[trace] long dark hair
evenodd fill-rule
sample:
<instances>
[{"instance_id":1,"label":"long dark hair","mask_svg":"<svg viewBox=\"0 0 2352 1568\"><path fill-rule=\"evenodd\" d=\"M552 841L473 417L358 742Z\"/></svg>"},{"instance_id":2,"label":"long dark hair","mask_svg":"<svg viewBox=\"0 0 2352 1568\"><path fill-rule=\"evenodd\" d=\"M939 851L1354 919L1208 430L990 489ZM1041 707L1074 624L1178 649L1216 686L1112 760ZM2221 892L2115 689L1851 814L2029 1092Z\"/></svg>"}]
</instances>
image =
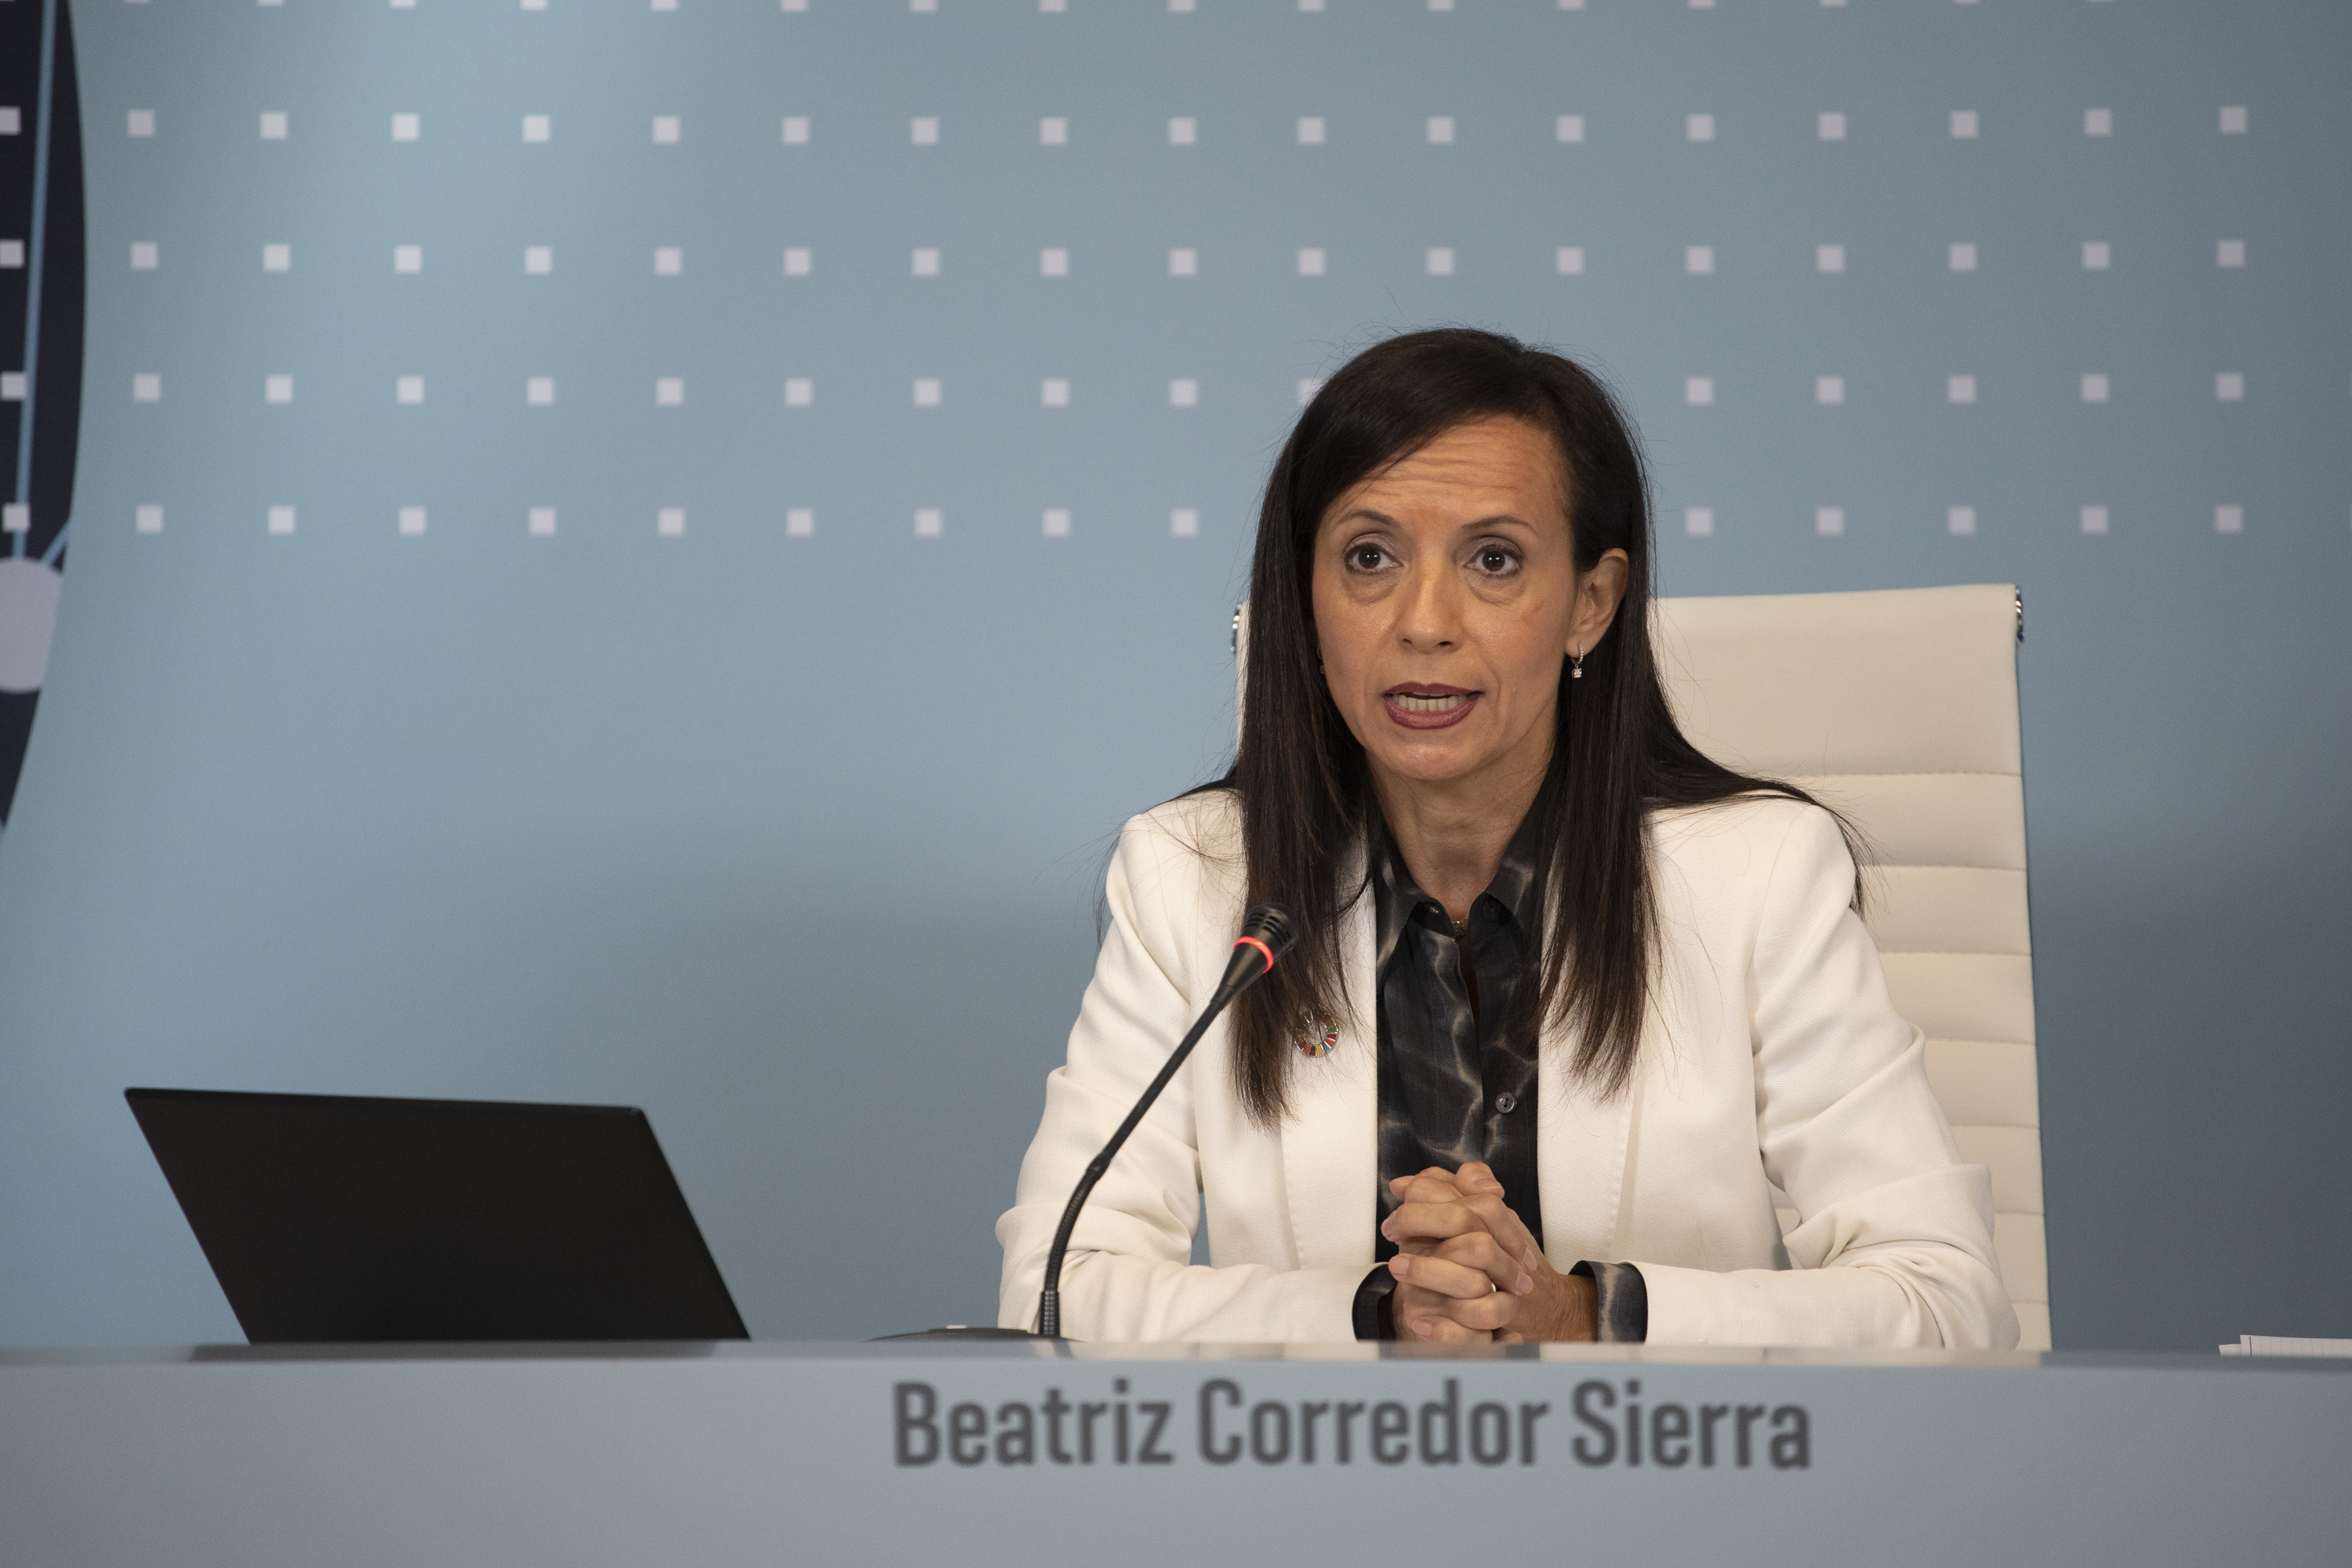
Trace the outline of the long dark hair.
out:
<instances>
[{"instance_id":1,"label":"long dark hair","mask_svg":"<svg viewBox=\"0 0 2352 1568\"><path fill-rule=\"evenodd\" d=\"M1370 847L1380 822L1364 752L1333 702L1322 674L1310 590L1314 542L1325 511L1356 483L1465 421L1501 416L1523 420L1554 437L1567 483L1576 570L1589 572L1610 549L1630 558L1626 590L1611 630L1585 656L1581 679L1559 679L1554 751L1530 811L1538 827L1536 929L1545 931L1538 982L1519 1023L1553 1027L1576 1038L1571 1071L1605 1095L1622 1091L1635 1065L1659 944L1647 826L1650 812L1762 793L1811 801L1791 784L1735 773L1703 754L1679 731L1657 677L1650 637L1653 556L1646 475L1635 438L1607 390L1570 360L1491 332L1454 328L1397 336L1363 352L1330 378L1301 416L1270 475L1263 503L1252 571L1243 721L1234 766L1220 783L1240 804L1249 904L1280 900L1298 914L1305 936L1291 956L1236 1004L1233 1072L1247 1112L1268 1126L1285 1114L1294 1036L1307 1020L1345 1016L1339 938L1344 912L1368 890L1365 879L1343 887L1347 866Z\"/></svg>"}]
</instances>

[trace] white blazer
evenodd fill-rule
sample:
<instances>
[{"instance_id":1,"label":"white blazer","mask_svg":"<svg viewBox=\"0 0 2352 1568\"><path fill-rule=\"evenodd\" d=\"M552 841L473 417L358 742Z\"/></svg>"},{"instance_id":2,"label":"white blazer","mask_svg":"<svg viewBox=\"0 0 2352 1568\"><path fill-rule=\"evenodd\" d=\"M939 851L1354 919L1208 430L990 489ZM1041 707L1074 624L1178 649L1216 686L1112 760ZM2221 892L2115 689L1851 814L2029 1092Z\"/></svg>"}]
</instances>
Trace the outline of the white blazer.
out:
<instances>
[{"instance_id":1,"label":"white blazer","mask_svg":"<svg viewBox=\"0 0 2352 1568\"><path fill-rule=\"evenodd\" d=\"M1545 1037L1538 1095L1538 1176L1547 1256L1561 1270L1580 1260L1635 1262L1647 1283L1650 1343L2013 1347L2020 1331L1997 1269L1988 1170L1962 1163L1925 1072L1923 1035L1892 1010L1874 945L1851 908L1854 865L1827 813L1784 798L1750 797L1654 816L1652 836L1664 957L1634 1076L1626 1091L1603 1100L1570 1076L1570 1042ZM1349 1016L1331 1054L1292 1060L1290 1114L1273 1131L1253 1123L1235 1100L1226 1024L1213 1026L1112 1164L1079 1220L1062 1279L1062 1325L1073 1338L1102 1342L1350 1340L1353 1294L1374 1262L1378 1169L1372 899L1352 908L1340 938ZM1071 1187L1177 1043L1223 973L1244 905L1236 803L1219 790L1170 803L1128 823L1107 877L1110 923L1062 1066L1049 1075L1044 1118L996 1232L1003 1249L1000 1323L1033 1327L1045 1254ZM1188 1262L1204 1194L1213 1263ZM1801 1217L1783 1240L1770 1193L1776 1183Z\"/></svg>"}]
</instances>

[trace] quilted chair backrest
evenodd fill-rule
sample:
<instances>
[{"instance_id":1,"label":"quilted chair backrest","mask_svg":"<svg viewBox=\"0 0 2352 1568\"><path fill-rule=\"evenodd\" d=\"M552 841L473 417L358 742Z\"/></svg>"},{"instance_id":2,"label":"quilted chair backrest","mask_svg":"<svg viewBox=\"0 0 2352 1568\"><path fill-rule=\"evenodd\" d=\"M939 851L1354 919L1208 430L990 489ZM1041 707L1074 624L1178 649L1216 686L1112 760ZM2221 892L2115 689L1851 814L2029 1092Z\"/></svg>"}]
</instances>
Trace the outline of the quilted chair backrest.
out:
<instances>
[{"instance_id":1,"label":"quilted chair backrest","mask_svg":"<svg viewBox=\"0 0 2352 1568\"><path fill-rule=\"evenodd\" d=\"M1895 1006L1927 1035L1927 1066L1964 1159L1990 1168L2000 1263L2022 1330L2021 1349L2051 1347L2017 679L2022 601L2011 585L1664 600L1655 605L1654 626L1662 677L1683 730L1703 751L1739 771L1792 781L1846 814L1866 838L1865 906Z\"/></svg>"}]
</instances>

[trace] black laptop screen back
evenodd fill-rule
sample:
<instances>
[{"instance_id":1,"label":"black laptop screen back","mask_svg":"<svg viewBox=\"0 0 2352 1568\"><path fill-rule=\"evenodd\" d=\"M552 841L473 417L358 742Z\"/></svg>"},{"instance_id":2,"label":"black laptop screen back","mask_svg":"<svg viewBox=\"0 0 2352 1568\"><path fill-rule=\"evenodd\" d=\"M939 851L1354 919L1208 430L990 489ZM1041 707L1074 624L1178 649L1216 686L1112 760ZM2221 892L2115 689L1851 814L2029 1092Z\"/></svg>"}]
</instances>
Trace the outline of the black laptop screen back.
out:
<instances>
[{"instance_id":1,"label":"black laptop screen back","mask_svg":"<svg viewBox=\"0 0 2352 1568\"><path fill-rule=\"evenodd\" d=\"M133 1089L125 1096L251 1342L698 1340L749 1337L643 1112L636 1109Z\"/></svg>"}]
</instances>

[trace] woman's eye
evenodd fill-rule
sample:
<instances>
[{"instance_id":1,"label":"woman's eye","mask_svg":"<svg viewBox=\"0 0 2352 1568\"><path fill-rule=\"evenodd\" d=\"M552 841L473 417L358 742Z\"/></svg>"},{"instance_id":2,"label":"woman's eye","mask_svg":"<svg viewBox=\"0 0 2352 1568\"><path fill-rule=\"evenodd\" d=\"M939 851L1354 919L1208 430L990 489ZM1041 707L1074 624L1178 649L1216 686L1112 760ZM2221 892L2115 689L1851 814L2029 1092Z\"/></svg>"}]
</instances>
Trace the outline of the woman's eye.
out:
<instances>
[{"instance_id":1,"label":"woman's eye","mask_svg":"<svg viewBox=\"0 0 2352 1568\"><path fill-rule=\"evenodd\" d=\"M1348 555L1349 563L1352 569L1364 572L1378 571L1386 558L1386 552L1380 545L1363 544L1352 547Z\"/></svg>"},{"instance_id":2,"label":"woman's eye","mask_svg":"<svg viewBox=\"0 0 2352 1568\"><path fill-rule=\"evenodd\" d=\"M1514 569L1517 563L1517 557L1511 552L1499 547L1490 546L1478 551L1475 563L1481 571L1492 574L1502 574Z\"/></svg>"}]
</instances>

